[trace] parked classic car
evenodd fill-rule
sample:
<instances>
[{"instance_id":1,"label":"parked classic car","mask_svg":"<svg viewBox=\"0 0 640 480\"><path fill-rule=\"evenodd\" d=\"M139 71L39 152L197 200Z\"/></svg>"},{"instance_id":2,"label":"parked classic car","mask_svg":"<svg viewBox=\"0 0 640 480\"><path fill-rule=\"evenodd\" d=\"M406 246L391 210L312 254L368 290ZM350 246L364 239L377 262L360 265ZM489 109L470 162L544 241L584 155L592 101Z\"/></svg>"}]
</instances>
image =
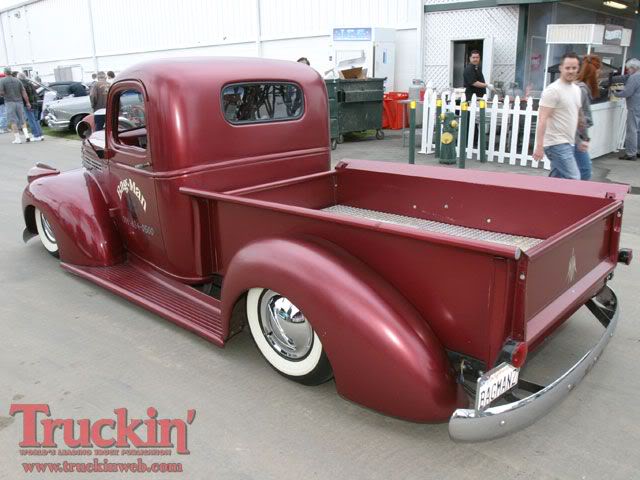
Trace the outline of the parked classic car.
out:
<instances>
[{"instance_id":1,"label":"parked classic car","mask_svg":"<svg viewBox=\"0 0 640 480\"><path fill-rule=\"evenodd\" d=\"M44 112L44 119L48 127L54 130L62 131L67 130L76 131L77 126L83 118L92 112L90 100L89 96L76 97L70 96L59 100L57 100L48 104Z\"/></svg>"},{"instance_id":2,"label":"parked classic car","mask_svg":"<svg viewBox=\"0 0 640 480\"><path fill-rule=\"evenodd\" d=\"M346 159L331 170L327 91L323 79L312 69L299 63L261 59L203 58L158 60L131 67L110 87L105 128L82 142L83 168L62 172L41 163L30 170L22 201L26 239L38 235L46 251L59 258L63 268L134 302L222 347L246 327L263 357L281 376L313 386L334 378L337 391L347 399L392 416L419 422L448 421L451 438L468 441L487 440L519 430L546 414L576 386L599 359L618 323L619 303L609 285L618 262L629 264L632 254L619 246L626 185ZM518 378L526 356L585 304L604 328L600 339L577 363L546 387ZM304 101L293 105L291 90Z\"/></svg>"}]
</instances>

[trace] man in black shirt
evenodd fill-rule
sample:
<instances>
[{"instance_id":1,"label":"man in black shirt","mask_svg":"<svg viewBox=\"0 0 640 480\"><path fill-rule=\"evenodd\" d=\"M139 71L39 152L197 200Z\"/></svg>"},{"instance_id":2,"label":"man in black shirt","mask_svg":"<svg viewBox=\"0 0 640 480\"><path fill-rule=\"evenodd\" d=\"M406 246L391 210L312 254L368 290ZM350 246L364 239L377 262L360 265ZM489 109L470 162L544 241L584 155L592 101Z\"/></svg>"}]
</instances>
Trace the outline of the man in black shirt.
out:
<instances>
[{"instance_id":1,"label":"man in black shirt","mask_svg":"<svg viewBox=\"0 0 640 480\"><path fill-rule=\"evenodd\" d=\"M472 95L476 94L477 98L484 96L488 85L485 81L480 65L481 59L479 51L473 50L470 55L469 62L465 67L463 75L466 99L467 101L471 101Z\"/></svg>"}]
</instances>

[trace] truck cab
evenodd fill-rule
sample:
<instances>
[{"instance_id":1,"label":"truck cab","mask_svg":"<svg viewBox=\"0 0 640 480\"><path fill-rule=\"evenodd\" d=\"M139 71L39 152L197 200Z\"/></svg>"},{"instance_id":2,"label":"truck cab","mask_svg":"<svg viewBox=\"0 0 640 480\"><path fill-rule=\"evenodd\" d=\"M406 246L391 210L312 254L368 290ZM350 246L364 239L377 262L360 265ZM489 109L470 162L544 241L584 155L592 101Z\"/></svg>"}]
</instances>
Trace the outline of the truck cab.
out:
<instances>
[{"instance_id":1,"label":"truck cab","mask_svg":"<svg viewBox=\"0 0 640 480\"><path fill-rule=\"evenodd\" d=\"M188 59L148 63L123 71L110 89L105 132L96 132L83 149L83 163L96 172L126 250L177 279L190 283L206 283L216 271L215 259L202 256L203 230L192 213L191 199L179 193L181 186L203 186L222 191L328 170L330 162L329 143L326 124L328 116L324 83L315 70L301 64L263 60L248 62L243 59ZM90 144L104 148L99 157Z\"/></svg>"}]
</instances>

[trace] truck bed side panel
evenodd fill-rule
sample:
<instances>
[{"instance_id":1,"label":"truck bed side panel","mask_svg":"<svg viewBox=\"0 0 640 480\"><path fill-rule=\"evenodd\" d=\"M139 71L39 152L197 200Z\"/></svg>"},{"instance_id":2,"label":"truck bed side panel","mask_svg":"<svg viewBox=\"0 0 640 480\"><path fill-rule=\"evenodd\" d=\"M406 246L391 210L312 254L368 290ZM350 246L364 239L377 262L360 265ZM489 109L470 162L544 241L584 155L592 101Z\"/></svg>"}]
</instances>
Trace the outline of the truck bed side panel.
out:
<instances>
[{"instance_id":1,"label":"truck bed side panel","mask_svg":"<svg viewBox=\"0 0 640 480\"><path fill-rule=\"evenodd\" d=\"M501 280L501 291L495 299L492 289L496 275L504 276L504 267L496 269L494 256L461 249L359 228L249 206L217 201L217 227L222 234L216 244L223 273L237 251L246 245L262 238L276 237L293 238L298 236L322 239L338 245L368 265L398 290L418 311L447 349L463 352L481 359L488 359L491 336L499 337L504 330L505 313L492 316L492 308L503 308L505 301L504 297L505 279Z\"/></svg>"}]
</instances>

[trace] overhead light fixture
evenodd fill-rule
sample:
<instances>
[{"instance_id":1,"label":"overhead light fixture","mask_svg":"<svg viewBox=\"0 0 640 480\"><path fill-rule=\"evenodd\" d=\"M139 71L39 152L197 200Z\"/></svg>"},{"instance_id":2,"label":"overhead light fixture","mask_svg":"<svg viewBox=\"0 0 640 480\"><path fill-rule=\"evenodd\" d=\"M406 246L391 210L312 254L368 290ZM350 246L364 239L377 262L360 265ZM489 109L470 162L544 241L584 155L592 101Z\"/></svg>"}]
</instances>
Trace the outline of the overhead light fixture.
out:
<instances>
[{"instance_id":1,"label":"overhead light fixture","mask_svg":"<svg viewBox=\"0 0 640 480\"><path fill-rule=\"evenodd\" d=\"M623 3L611 0L608 0L603 2L603 6L604 5L611 8L620 9L627 9L628 5Z\"/></svg>"}]
</instances>

